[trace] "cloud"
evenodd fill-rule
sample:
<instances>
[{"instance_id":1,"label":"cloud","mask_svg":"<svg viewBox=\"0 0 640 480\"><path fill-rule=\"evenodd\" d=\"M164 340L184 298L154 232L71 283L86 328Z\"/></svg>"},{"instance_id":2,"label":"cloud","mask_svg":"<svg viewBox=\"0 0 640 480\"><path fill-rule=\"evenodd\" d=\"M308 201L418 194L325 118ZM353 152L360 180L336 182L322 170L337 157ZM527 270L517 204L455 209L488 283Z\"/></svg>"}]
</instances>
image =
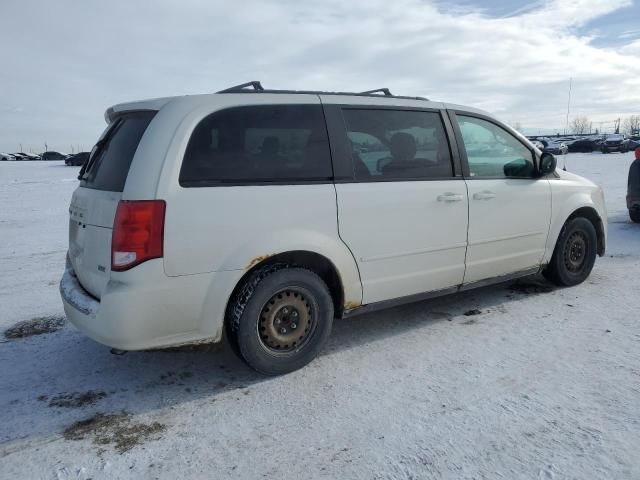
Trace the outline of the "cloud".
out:
<instances>
[{"instance_id":1,"label":"cloud","mask_svg":"<svg viewBox=\"0 0 640 480\"><path fill-rule=\"evenodd\" d=\"M507 17L493 18L480 9L447 7L440 3L415 0L369 0L309 2L248 0L240 5L221 1L98 2L5 0L0 6L3 23L3 40L0 44L0 124L0 149L16 150L18 141L40 149L44 140L66 151L71 143L89 148L103 127L103 112L108 106L123 101L158 96L211 92L248 80L259 79L269 88L344 90L356 91L385 86L398 93L472 105L493 111L507 121L518 121L525 126L563 128L569 76L573 77L572 111L600 120L636 112L640 103L640 66L637 40L619 48L596 48L591 38L578 33L582 25L630 5L630 1L590 0L549 1L518 10L514 8Z\"/></svg>"}]
</instances>

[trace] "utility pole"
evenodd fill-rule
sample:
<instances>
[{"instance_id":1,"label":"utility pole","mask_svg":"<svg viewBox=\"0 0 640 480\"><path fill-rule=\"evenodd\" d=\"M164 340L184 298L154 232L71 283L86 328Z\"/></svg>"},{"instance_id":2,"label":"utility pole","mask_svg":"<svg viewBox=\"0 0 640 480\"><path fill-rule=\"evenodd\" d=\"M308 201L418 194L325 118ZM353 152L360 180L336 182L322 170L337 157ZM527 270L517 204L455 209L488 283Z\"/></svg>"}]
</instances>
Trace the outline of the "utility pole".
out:
<instances>
[{"instance_id":1,"label":"utility pole","mask_svg":"<svg viewBox=\"0 0 640 480\"><path fill-rule=\"evenodd\" d=\"M569 122L570 104L571 96L572 82L572 78L571 76L569 80L568 101L567 106L566 121L565 132L563 133L567 134L568 132Z\"/></svg>"}]
</instances>

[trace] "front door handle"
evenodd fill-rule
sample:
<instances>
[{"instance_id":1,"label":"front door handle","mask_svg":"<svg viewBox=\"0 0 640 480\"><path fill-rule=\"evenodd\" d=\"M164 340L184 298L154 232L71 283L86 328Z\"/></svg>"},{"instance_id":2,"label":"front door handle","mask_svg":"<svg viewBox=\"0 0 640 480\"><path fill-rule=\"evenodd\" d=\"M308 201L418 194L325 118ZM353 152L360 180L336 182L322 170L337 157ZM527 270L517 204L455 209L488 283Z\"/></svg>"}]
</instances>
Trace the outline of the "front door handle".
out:
<instances>
[{"instance_id":1,"label":"front door handle","mask_svg":"<svg viewBox=\"0 0 640 480\"><path fill-rule=\"evenodd\" d=\"M447 192L437 197L437 200L441 202L455 202L462 201L463 199L463 195L450 192Z\"/></svg>"},{"instance_id":2,"label":"front door handle","mask_svg":"<svg viewBox=\"0 0 640 480\"><path fill-rule=\"evenodd\" d=\"M482 192L474 193L473 198L477 200L487 200L492 199L496 197L496 193L489 191L484 191Z\"/></svg>"}]
</instances>

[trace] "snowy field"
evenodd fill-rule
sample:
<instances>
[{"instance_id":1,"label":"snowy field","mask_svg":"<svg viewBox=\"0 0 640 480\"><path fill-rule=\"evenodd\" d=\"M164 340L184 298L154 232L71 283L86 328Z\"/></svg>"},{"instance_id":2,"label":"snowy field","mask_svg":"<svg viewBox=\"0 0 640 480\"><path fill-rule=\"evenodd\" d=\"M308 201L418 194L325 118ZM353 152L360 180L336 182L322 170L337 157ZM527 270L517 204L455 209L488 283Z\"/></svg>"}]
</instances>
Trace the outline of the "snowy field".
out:
<instances>
[{"instance_id":1,"label":"snowy field","mask_svg":"<svg viewBox=\"0 0 640 480\"><path fill-rule=\"evenodd\" d=\"M629 223L624 199L631 154L593 154L568 154L567 168L604 186L609 212L609 241L606 257L598 259L589 281L575 288L557 289L538 279L496 286L336 322L330 346L308 367L280 378L263 378L247 368L223 346L212 350L137 352L117 357L67 324L53 333L17 338L0 337L0 479L86 479L91 478L392 479L639 479L640 470L640 226ZM55 162L0 162L0 332L22 321L44 316L51 325L64 321L57 285L65 262L68 206L78 169ZM481 313L464 316L474 308Z\"/></svg>"}]
</instances>

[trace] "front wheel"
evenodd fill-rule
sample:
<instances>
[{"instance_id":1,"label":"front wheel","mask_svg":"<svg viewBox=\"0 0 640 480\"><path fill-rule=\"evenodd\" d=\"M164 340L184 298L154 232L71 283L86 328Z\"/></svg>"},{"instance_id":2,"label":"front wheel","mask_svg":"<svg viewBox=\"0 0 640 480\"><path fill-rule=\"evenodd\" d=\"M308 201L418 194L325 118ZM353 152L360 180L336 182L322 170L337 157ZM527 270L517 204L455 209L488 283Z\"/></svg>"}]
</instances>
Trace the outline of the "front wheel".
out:
<instances>
[{"instance_id":1,"label":"front wheel","mask_svg":"<svg viewBox=\"0 0 640 480\"><path fill-rule=\"evenodd\" d=\"M640 223L640 207L636 207L629 210L629 215L631 220L635 223Z\"/></svg>"},{"instance_id":2,"label":"front wheel","mask_svg":"<svg viewBox=\"0 0 640 480\"><path fill-rule=\"evenodd\" d=\"M232 301L228 321L228 333L235 350L248 365L259 372L268 375L279 375L299 369L314 359L325 345L330 335L334 313L333 301L327 286L319 276L307 269L282 267L278 269L267 267L265 271L259 271L246 281Z\"/></svg>"},{"instance_id":3,"label":"front wheel","mask_svg":"<svg viewBox=\"0 0 640 480\"><path fill-rule=\"evenodd\" d=\"M587 219L583 217L577 217L566 222L559 236L551 261L543 273L552 282L560 286L572 286L582 283L589 275L594 265L597 252L597 235L593 224Z\"/></svg>"}]
</instances>

